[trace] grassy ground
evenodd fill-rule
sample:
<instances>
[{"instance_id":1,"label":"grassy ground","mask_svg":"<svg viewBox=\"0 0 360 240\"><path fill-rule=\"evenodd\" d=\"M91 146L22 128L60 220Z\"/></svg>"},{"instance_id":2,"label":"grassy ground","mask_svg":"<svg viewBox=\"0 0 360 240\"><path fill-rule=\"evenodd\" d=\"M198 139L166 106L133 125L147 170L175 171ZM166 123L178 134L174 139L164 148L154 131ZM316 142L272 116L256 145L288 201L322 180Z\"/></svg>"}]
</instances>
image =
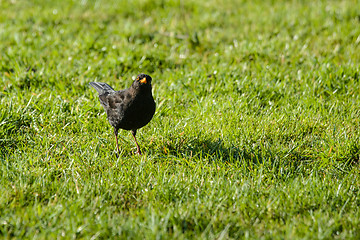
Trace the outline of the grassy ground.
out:
<instances>
[{"instance_id":1,"label":"grassy ground","mask_svg":"<svg viewBox=\"0 0 360 240\"><path fill-rule=\"evenodd\" d=\"M360 129L359 65L360 61L360 22L359 1L228 1L163 1L147 0L125 1L0 1L0 224L0 238L65 238L102 239L119 237L136 239L360 239L359 187ZM129 132L120 131L121 156L116 159L114 136L95 92L87 83L91 81L104 81L118 89L128 87L139 72L149 73L153 78L153 90L158 109L151 123L138 132L138 140L145 154L141 157L134 155L135 145Z\"/></svg>"}]
</instances>

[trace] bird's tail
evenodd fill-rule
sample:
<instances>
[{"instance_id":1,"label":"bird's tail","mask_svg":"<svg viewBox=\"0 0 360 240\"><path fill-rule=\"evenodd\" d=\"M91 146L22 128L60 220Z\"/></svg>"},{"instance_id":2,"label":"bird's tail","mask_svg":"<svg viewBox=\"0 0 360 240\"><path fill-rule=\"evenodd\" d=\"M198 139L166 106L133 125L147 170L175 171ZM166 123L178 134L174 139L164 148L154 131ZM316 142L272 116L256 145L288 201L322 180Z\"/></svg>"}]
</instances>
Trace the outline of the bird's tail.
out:
<instances>
[{"instance_id":1,"label":"bird's tail","mask_svg":"<svg viewBox=\"0 0 360 240\"><path fill-rule=\"evenodd\" d=\"M96 82L90 82L89 84L96 89L100 96L101 95L105 93L110 93L115 91L114 89L107 84L106 83Z\"/></svg>"}]
</instances>

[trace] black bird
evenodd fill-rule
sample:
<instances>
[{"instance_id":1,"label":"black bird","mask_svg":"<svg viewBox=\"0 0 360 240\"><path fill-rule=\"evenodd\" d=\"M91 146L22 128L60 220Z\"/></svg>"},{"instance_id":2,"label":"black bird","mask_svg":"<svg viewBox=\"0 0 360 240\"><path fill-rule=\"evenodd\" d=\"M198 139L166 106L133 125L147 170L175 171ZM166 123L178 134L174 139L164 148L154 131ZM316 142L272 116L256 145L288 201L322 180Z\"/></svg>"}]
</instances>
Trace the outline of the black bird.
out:
<instances>
[{"instance_id":1,"label":"black bird","mask_svg":"<svg viewBox=\"0 0 360 240\"><path fill-rule=\"evenodd\" d=\"M114 129L117 147L119 154L120 152L117 135L119 129L130 130L137 146L137 153L141 155L141 151L136 139L136 135L137 129L141 128L150 122L155 112L156 105L152 95L152 88L151 83L152 79L149 75L143 74L139 74L131 86L127 89L116 91L106 83L96 82L90 82L90 85L96 89L99 94L100 103L104 108L107 114L108 121Z\"/></svg>"}]
</instances>

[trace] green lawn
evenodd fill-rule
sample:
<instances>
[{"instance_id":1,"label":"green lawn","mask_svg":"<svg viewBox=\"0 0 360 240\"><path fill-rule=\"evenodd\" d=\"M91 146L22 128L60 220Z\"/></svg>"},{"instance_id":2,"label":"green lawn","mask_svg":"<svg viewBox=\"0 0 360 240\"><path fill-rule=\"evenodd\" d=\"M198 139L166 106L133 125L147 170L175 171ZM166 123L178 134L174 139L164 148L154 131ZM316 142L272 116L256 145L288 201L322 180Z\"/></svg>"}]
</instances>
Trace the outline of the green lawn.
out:
<instances>
[{"instance_id":1,"label":"green lawn","mask_svg":"<svg viewBox=\"0 0 360 240\"><path fill-rule=\"evenodd\" d=\"M286 1L256 0L165 1L145 0L126 1L48 0L0 0L0 238L33 239L106 239L110 238L155 239L360 239L360 9L360 0L329 1L309 0ZM118 90L129 87L135 75L142 72L151 75L157 108L154 118L148 125L138 131L138 141L145 155L134 155L136 148L129 131L120 131L119 140L121 155L117 158L114 136L96 92L88 83L92 81L106 82Z\"/></svg>"}]
</instances>

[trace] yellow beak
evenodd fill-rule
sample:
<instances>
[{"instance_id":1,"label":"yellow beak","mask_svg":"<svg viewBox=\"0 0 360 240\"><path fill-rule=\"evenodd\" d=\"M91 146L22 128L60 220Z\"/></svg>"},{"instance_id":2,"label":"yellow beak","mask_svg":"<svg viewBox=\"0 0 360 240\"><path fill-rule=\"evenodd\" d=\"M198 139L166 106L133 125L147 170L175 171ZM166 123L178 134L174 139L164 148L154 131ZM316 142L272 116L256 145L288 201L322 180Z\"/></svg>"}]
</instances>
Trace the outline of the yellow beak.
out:
<instances>
[{"instance_id":1,"label":"yellow beak","mask_svg":"<svg viewBox=\"0 0 360 240\"><path fill-rule=\"evenodd\" d=\"M146 77L142 79L141 78L140 83L145 83L146 85L147 81Z\"/></svg>"}]
</instances>

